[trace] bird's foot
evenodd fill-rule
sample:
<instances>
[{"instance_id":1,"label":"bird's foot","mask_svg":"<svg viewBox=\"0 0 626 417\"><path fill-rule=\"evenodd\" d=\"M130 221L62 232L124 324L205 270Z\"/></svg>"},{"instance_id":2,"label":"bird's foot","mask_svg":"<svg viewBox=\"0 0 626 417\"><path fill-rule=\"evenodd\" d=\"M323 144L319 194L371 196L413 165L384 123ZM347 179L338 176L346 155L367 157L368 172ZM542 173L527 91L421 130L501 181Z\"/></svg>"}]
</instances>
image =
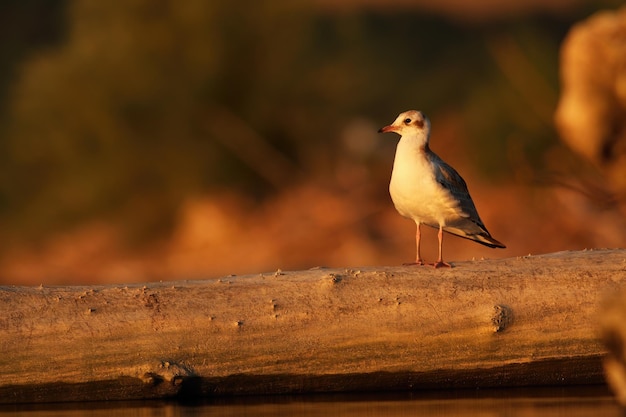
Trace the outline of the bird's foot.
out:
<instances>
[{"instance_id":1,"label":"bird's foot","mask_svg":"<svg viewBox=\"0 0 626 417\"><path fill-rule=\"evenodd\" d=\"M452 267L449 263L442 261L444 260L440 260L432 264L431 265L436 269L441 267L445 267L452 268Z\"/></svg>"},{"instance_id":2,"label":"bird's foot","mask_svg":"<svg viewBox=\"0 0 626 417\"><path fill-rule=\"evenodd\" d=\"M419 259L414 262L406 263L401 264L404 266L422 266L426 264L420 259Z\"/></svg>"}]
</instances>

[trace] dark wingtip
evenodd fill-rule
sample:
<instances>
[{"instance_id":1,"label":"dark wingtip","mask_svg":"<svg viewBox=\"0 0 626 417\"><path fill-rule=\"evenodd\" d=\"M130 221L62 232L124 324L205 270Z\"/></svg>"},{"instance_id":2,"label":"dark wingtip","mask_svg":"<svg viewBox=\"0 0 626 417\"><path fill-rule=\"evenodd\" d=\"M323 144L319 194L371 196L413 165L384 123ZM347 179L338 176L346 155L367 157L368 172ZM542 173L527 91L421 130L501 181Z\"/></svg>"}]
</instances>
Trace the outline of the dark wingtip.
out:
<instances>
[{"instance_id":1,"label":"dark wingtip","mask_svg":"<svg viewBox=\"0 0 626 417\"><path fill-rule=\"evenodd\" d=\"M488 240L489 240L491 244L490 247L495 248L501 248L503 249L507 247L502 243L491 237L489 237Z\"/></svg>"},{"instance_id":2,"label":"dark wingtip","mask_svg":"<svg viewBox=\"0 0 626 417\"><path fill-rule=\"evenodd\" d=\"M492 248L501 248L503 249L507 247L502 243L492 237L488 233L486 234L480 234L472 236L468 236L467 238L475 241L476 242L489 247Z\"/></svg>"}]
</instances>

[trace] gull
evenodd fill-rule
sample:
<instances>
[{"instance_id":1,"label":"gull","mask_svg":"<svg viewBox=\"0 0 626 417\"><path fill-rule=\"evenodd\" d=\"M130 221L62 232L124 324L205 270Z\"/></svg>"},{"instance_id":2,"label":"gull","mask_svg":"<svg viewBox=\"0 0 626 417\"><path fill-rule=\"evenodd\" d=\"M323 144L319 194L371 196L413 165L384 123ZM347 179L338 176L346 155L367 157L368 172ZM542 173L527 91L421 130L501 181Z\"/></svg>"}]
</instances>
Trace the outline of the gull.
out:
<instances>
[{"instance_id":1,"label":"gull","mask_svg":"<svg viewBox=\"0 0 626 417\"><path fill-rule=\"evenodd\" d=\"M401 215L414 221L417 225L416 238L416 261L410 264L424 265L420 252L420 228L422 224L438 229L438 261L432 264L435 268L452 266L443 260L442 247L444 231L476 242L492 248L506 248L503 244L492 237L481 220L463 178L457 172L430 149L429 144L431 124L428 118L421 111L411 110L400 114L393 123L380 129L378 133L394 132L401 136L396 149L389 189L390 195L396 209Z\"/></svg>"}]
</instances>

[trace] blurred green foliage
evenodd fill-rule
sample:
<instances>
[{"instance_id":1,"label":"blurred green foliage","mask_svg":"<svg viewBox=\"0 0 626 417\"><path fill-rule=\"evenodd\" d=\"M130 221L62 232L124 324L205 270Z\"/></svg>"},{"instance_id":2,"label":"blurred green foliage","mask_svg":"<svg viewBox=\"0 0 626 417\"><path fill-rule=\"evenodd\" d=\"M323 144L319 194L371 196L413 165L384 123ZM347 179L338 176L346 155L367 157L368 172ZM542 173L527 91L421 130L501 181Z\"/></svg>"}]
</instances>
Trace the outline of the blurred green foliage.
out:
<instances>
[{"instance_id":1,"label":"blurred green foliage","mask_svg":"<svg viewBox=\"0 0 626 417\"><path fill-rule=\"evenodd\" d=\"M347 13L322 12L303 2L235 2L224 0L136 0L109 2L97 1L5 3L3 18L15 24L1 26L5 33L0 48L2 107L0 197L0 221L6 238L38 238L49 232L97 217L120 222L130 235L144 238L167 230L180 203L186 196L221 187L235 188L260 198L307 177L324 177L342 157L337 132L354 116L386 123L407 108L420 108L432 115L442 111L455 111L464 117L473 142L469 155L488 175L509 176L508 158L512 141L528 160L540 165L542 151L555 142L551 119L558 88L557 68L559 43L572 23L590 12L589 7L563 16L534 16L479 23L454 22L416 10L388 13L373 9Z\"/></svg>"}]
</instances>

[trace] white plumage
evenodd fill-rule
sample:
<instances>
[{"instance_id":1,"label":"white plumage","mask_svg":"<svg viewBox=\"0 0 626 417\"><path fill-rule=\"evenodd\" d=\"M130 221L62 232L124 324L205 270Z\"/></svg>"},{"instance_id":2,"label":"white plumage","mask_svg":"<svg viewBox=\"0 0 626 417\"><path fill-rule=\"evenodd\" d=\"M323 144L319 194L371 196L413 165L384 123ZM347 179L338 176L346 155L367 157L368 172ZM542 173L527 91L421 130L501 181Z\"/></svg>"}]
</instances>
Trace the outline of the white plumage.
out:
<instances>
[{"instance_id":1,"label":"white plumage","mask_svg":"<svg viewBox=\"0 0 626 417\"><path fill-rule=\"evenodd\" d=\"M418 111L412 110L400 114L392 124L381 128L379 132L394 132L402 136L397 146L389 189L392 200L398 212L403 216L414 220L417 226L416 239L417 252L415 264L424 265L420 255L420 225L424 224L439 229L439 257L434 267L451 266L443 261L442 252L443 231L463 237L493 248L504 248L505 246L490 235L480 218L464 181L460 175L433 152L429 149L430 122L424 114Z\"/></svg>"}]
</instances>

